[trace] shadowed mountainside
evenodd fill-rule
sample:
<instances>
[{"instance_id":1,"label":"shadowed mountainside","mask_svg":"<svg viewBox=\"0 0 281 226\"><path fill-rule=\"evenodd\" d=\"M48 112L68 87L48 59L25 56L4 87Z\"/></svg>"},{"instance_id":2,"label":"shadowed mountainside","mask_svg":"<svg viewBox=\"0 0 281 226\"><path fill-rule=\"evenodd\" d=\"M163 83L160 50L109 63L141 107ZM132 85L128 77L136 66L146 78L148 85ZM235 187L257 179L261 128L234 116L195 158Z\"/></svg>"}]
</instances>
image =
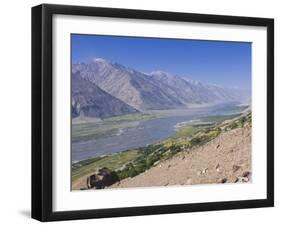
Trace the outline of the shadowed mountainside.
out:
<instances>
[{"instance_id":1,"label":"shadowed mountainside","mask_svg":"<svg viewBox=\"0 0 281 226\"><path fill-rule=\"evenodd\" d=\"M126 114L135 113L139 112L137 110L118 99L112 96L98 87L94 84L87 81L80 76L78 71L72 75L72 117L74 118L79 116L83 116L100 118L104 118Z\"/></svg>"}]
</instances>

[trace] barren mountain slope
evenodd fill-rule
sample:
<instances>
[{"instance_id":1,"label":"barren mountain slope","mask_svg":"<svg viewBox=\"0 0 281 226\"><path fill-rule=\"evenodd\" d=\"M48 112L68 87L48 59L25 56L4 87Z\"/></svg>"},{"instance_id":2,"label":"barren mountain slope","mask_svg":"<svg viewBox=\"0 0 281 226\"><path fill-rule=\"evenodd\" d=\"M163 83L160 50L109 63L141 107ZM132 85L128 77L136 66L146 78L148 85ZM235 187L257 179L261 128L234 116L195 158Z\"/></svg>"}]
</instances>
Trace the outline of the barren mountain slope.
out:
<instances>
[{"instance_id":1,"label":"barren mountain slope","mask_svg":"<svg viewBox=\"0 0 281 226\"><path fill-rule=\"evenodd\" d=\"M232 90L208 84L204 84L200 82L187 80L182 77L170 74L166 72L158 71L147 74L140 72L117 63L110 62L104 59L97 58L87 63L72 64L72 73L78 73L86 80L97 85L106 92L138 110L145 110L152 109L156 110L167 109L180 108L188 106L190 104L210 104L241 101L240 92L236 90Z\"/></svg>"},{"instance_id":2,"label":"barren mountain slope","mask_svg":"<svg viewBox=\"0 0 281 226\"><path fill-rule=\"evenodd\" d=\"M169 160L159 163L154 167L147 171L135 177L125 179L111 186L120 188L135 187L165 186L170 185L208 184L209 183L223 183L246 182L250 181L251 173L251 127L247 125L243 128L239 128L223 133L213 140L204 145L185 152L182 152Z\"/></svg>"},{"instance_id":3,"label":"barren mountain slope","mask_svg":"<svg viewBox=\"0 0 281 226\"><path fill-rule=\"evenodd\" d=\"M113 96L121 100L127 104L139 110L150 109L167 109L179 107L183 107L185 105L176 98L166 93L164 89L160 88L154 80L142 73L128 68L122 65L116 63L112 63L103 59L97 58L92 61L88 64L72 64L72 73L80 72L80 75L87 80L95 84L108 93Z\"/></svg>"},{"instance_id":4,"label":"barren mountain slope","mask_svg":"<svg viewBox=\"0 0 281 226\"><path fill-rule=\"evenodd\" d=\"M137 110L118 99L107 93L103 90L94 84L87 81L80 76L78 71L78 73L72 73L72 116L73 118L81 116L93 117L100 118L104 118L121 115L128 114L137 113Z\"/></svg>"}]
</instances>

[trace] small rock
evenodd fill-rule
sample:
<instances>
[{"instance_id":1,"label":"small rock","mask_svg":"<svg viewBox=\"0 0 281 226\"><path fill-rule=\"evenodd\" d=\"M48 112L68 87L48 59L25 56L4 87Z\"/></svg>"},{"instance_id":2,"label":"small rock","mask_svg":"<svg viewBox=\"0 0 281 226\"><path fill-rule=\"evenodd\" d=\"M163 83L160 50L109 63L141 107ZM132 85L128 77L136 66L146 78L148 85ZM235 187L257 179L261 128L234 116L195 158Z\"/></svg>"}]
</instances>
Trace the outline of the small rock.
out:
<instances>
[{"instance_id":1,"label":"small rock","mask_svg":"<svg viewBox=\"0 0 281 226\"><path fill-rule=\"evenodd\" d=\"M249 178L245 177L238 177L235 181L235 183L239 183L248 182L249 180Z\"/></svg>"},{"instance_id":2,"label":"small rock","mask_svg":"<svg viewBox=\"0 0 281 226\"><path fill-rule=\"evenodd\" d=\"M186 184L189 184L187 185L191 184L192 181L191 178L188 178L186 182Z\"/></svg>"},{"instance_id":3,"label":"small rock","mask_svg":"<svg viewBox=\"0 0 281 226\"><path fill-rule=\"evenodd\" d=\"M249 180L249 178L245 177L241 177L242 182L248 182Z\"/></svg>"},{"instance_id":4,"label":"small rock","mask_svg":"<svg viewBox=\"0 0 281 226\"><path fill-rule=\"evenodd\" d=\"M204 174L208 172L208 168L206 168L202 170L202 174Z\"/></svg>"},{"instance_id":5,"label":"small rock","mask_svg":"<svg viewBox=\"0 0 281 226\"><path fill-rule=\"evenodd\" d=\"M217 164L215 168L218 173L220 170L220 164Z\"/></svg>"},{"instance_id":6,"label":"small rock","mask_svg":"<svg viewBox=\"0 0 281 226\"><path fill-rule=\"evenodd\" d=\"M242 158L239 162L240 165L243 165L244 161Z\"/></svg>"},{"instance_id":7,"label":"small rock","mask_svg":"<svg viewBox=\"0 0 281 226\"><path fill-rule=\"evenodd\" d=\"M233 165L232 170L234 173L238 171L240 168L241 167L237 165Z\"/></svg>"},{"instance_id":8,"label":"small rock","mask_svg":"<svg viewBox=\"0 0 281 226\"><path fill-rule=\"evenodd\" d=\"M226 183L227 182L227 178L223 178L221 181L221 183Z\"/></svg>"},{"instance_id":9,"label":"small rock","mask_svg":"<svg viewBox=\"0 0 281 226\"><path fill-rule=\"evenodd\" d=\"M159 159L158 161L154 162L153 165L154 166L158 165L160 161Z\"/></svg>"},{"instance_id":10,"label":"small rock","mask_svg":"<svg viewBox=\"0 0 281 226\"><path fill-rule=\"evenodd\" d=\"M247 171L243 173L242 176L245 177L249 178L251 174L251 172Z\"/></svg>"}]
</instances>

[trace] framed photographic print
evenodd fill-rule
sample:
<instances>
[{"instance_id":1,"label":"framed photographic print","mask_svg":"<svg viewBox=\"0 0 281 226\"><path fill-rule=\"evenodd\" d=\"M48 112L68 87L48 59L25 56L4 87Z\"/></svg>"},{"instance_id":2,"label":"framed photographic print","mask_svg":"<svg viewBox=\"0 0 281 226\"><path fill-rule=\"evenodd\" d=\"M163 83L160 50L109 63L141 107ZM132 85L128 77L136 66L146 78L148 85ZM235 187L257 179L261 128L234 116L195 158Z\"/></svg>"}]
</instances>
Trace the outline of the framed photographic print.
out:
<instances>
[{"instance_id":1,"label":"framed photographic print","mask_svg":"<svg viewBox=\"0 0 281 226\"><path fill-rule=\"evenodd\" d=\"M41 221L47 221L140 215L246 208L274 206L274 19L152 11L43 4L32 8L32 217Z\"/></svg>"}]
</instances>

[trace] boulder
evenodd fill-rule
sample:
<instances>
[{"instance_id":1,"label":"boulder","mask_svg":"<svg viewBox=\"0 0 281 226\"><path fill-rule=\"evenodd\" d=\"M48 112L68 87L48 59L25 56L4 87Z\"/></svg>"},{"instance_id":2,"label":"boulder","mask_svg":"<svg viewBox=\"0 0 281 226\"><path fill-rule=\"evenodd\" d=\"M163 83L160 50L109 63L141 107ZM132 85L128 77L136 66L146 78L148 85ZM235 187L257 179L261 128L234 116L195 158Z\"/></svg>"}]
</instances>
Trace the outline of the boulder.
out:
<instances>
[{"instance_id":1,"label":"boulder","mask_svg":"<svg viewBox=\"0 0 281 226\"><path fill-rule=\"evenodd\" d=\"M107 168L106 167L99 169L97 172L87 177L87 188L90 189L102 189L115 183L120 180L119 179L118 176L115 171L111 171Z\"/></svg>"}]
</instances>

